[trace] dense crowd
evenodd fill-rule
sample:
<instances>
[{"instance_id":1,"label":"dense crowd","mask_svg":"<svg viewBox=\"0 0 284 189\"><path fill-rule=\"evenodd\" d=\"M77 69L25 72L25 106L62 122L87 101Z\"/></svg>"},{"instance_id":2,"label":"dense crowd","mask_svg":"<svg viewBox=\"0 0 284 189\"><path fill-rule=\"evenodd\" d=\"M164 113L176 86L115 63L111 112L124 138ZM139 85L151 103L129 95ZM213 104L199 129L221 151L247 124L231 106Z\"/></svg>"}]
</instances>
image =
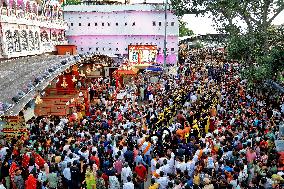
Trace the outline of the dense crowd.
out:
<instances>
[{"instance_id":1,"label":"dense crowd","mask_svg":"<svg viewBox=\"0 0 284 189\"><path fill-rule=\"evenodd\" d=\"M2 139L0 153L1 163L0 188L13 189L54 189L59 188L78 189L82 188L93 189L116 189L120 188L127 189L169 189L202 188L206 189L221 188L231 188L235 189L248 188L283 188L283 172L279 170L278 156L274 142L278 136L278 126L284 117L284 98L280 94L276 98L248 89L246 81L240 79L238 71L234 65L229 63L222 65L209 66L205 64L192 64L179 66L178 75L174 77L166 74L159 75L158 82L151 82L149 74L139 74L133 78L132 82L117 90L106 80L98 79L88 84L91 97L90 116L76 117L36 117L27 122L30 132L28 137L19 137L10 141ZM128 94L122 99L113 98L115 93L119 93L121 89Z\"/></svg>"}]
</instances>

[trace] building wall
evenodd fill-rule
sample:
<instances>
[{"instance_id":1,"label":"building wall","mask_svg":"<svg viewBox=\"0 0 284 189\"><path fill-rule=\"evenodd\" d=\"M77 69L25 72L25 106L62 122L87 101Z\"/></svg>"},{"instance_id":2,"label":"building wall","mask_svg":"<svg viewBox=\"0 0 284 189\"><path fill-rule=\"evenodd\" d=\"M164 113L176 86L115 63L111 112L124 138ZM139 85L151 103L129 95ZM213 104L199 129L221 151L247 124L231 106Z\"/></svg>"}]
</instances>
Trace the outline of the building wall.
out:
<instances>
[{"instance_id":1,"label":"building wall","mask_svg":"<svg viewBox=\"0 0 284 189\"><path fill-rule=\"evenodd\" d=\"M50 12L48 7L45 9L46 15L41 14L38 10L39 6L33 1L18 1L17 8L16 10L12 4L6 7L0 6L0 25L1 33L0 37L1 45L0 58L10 58L23 56L34 55L50 52L56 51L55 45L68 44L67 40L65 36L65 30L69 28L66 23L63 19L63 13L60 5L57 4L51 5L57 8L57 11Z\"/></svg>"},{"instance_id":2,"label":"building wall","mask_svg":"<svg viewBox=\"0 0 284 189\"><path fill-rule=\"evenodd\" d=\"M104 54L113 54L128 55L128 45L157 45L160 50L159 52L163 55L165 26L164 19L164 10L153 9L148 5L127 5L123 6L121 5L117 6L115 5L111 6L107 5L91 6L86 5L82 6L72 7L68 6L64 7L64 18L67 22L69 26L69 29L66 33L69 43L77 46L78 53L93 52ZM173 57L174 54L177 60L178 48L178 36L179 30L177 17L172 12L168 11L167 43L167 55ZM173 58L171 58L171 63L175 63Z\"/></svg>"},{"instance_id":3,"label":"building wall","mask_svg":"<svg viewBox=\"0 0 284 189\"><path fill-rule=\"evenodd\" d=\"M146 36L142 35L134 35L130 36L124 35L107 35L103 36L99 35L87 35L83 36L72 36L68 37L70 44L77 44L77 48L79 53L88 52L99 52L103 54L128 54L128 45L156 45L162 54L164 43L164 36L158 36L150 35ZM167 44L168 54L176 54L178 51L178 45L176 42L179 38L176 36L167 36Z\"/></svg>"},{"instance_id":4,"label":"building wall","mask_svg":"<svg viewBox=\"0 0 284 189\"><path fill-rule=\"evenodd\" d=\"M164 12L160 11L149 11L145 12L141 11L132 11L128 12L113 12L109 13L93 12L67 12L64 14L64 18L67 22L69 26L69 30L66 32L67 36L80 35L164 35L165 28L164 17ZM170 13L168 15L168 20L167 35L178 35L178 21L177 17Z\"/></svg>"}]
</instances>

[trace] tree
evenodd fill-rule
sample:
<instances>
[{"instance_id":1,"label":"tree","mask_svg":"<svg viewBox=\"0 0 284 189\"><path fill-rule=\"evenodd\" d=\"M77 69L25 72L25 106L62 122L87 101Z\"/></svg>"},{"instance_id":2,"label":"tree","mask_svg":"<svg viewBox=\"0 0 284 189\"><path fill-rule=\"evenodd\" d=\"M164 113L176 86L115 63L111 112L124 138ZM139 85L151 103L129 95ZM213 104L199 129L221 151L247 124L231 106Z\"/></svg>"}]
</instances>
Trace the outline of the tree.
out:
<instances>
[{"instance_id":1,"label":"tree","mask_svg":"<svg viewBox=\"0 0 284 189\"><path fill-rule=\"evenodd\" d=\"M215 26L224 33L229 34L228 45L228 57L234 59L238 60L243 63L250 72L250 76L251 80L256 80L274 77L276 75L281 72L284 68L276 58L272 58L278 54L283 54L283 28L276 29L272 24L273 20L284 10L284 0L206 0L172 0L171 3L176 15L181 16L185 14L189 14L204 15L208 13L210 14L215 22ZM247 28L243 29L241 26L243 22ZM275 67L279 68L276 73L271 71L275 70ZM251 76L255 76L255 78L251 78Z\"/></svg>"},{"instance_id":2,"label":"tree","mask_svg":"<svg viewBox=\"0 0 284 189\"><path fill-rule=\"evenodd\" d=\"M80 5L82 3L81 0L66 0L65 2L64 0L63 6L68 5Z\"/></svg>"},{"instance_id":3,"label":"tree","mask_svg":"<svg viewBox=\"0 0 284 189\"><path fill-rule=\"evenodd\" d=\"M187 25L188 23L179 19L179 37L190 36L194 35L194 32L187 27Z\"/></svg>"}]
</instances>

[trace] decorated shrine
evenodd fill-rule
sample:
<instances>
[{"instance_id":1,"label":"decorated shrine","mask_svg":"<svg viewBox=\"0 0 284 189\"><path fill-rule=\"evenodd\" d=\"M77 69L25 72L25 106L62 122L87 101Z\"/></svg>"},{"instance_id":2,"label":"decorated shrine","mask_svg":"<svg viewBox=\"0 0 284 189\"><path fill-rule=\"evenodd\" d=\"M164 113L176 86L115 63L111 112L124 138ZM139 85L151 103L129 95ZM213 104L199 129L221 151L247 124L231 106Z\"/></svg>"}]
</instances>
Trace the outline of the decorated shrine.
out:
<instances>
[{"instance_id":1,"label":"decorated shrine","mask_svg":"<svg viewBox=\"0 0 284 189\"><path fill-rule=\"evenodd\" d=\"M128 61L125 61L117 70L113 72L113 76L115 77L116 81L116 87L122 88L125 84L130 83L133 76L137 75L139 69L135 68L135 66Z\"/></svg>"}]
</instances>

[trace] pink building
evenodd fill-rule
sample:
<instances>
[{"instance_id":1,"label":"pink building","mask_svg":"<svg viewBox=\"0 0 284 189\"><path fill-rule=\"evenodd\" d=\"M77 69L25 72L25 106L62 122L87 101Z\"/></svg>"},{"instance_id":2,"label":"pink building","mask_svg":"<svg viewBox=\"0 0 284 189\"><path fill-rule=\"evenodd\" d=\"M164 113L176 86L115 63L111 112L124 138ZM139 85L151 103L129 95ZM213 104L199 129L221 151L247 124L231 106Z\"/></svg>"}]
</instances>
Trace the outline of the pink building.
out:
<instances>
[{"instance_id":1,"label":"pink building","mask_svg":"<svg viewBox=\"0 0 284 189\"><path fill-rule=\"evenodd\" d=\"M63 19L63 12L62 8L57 0L51 0L43 7L39 5L33 0L0 0L0 29L1 33L0 37L1 41L0 58L9 58L41 54L56 51L56 45L67 44L67 40L65 37L65 30L69 28Z\"/></svg>"},{"instance_id":2,"label":"pink building","mask_svg":"<svg viewBox=\"0 0 284 189\"><path fill-rule=\"evenodd\" d=\"M128 45L157 45L159 52L157 59L158 62L163 63L163 56L165 25L163 5L151 4L132 4L130 5L68 5L64 7L64 18L68 23L69 29L66 33L68 39L71 44L75 44L79 53L94 52L109 55L122 55L127 57L128 53ZM178 50L178 34L179 32L178 19L172 12L168 11L167 44L167 63L175 64L177 60Z\"/></svg>"}]
</instances>

